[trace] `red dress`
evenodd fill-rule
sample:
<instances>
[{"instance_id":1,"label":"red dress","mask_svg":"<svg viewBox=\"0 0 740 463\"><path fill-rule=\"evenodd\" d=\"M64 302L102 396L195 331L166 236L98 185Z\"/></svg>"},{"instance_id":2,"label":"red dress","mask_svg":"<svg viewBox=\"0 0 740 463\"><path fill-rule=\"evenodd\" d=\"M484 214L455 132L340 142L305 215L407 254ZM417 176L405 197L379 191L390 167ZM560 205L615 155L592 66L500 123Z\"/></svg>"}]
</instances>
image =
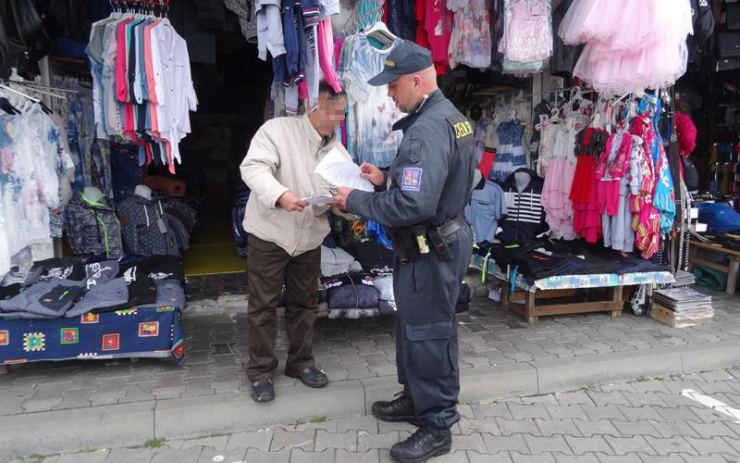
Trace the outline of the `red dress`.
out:
<instances>
[{"instance_id":1,"label":"red dress","mask_svg":"<svg viewBox=\"0 0 740 463\"><path fill-rule=\"evenodd\" d=\"M603 233L597 190L599 181L596 177L596 161L605 149L607 135L604 130L588 127L581 132L578 137L578 148L576 169L570 195L573 206L573 226L575 231L590 243L596 243Z\"/></svg>"}]
</instances>

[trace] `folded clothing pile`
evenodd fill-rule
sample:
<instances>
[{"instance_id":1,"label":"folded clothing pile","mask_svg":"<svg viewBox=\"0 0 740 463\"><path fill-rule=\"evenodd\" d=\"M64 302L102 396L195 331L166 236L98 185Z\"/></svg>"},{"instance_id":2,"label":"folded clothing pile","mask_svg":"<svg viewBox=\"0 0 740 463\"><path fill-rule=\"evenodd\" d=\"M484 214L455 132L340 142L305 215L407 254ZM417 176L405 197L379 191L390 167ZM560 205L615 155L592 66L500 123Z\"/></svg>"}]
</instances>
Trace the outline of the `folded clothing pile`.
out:
<instances>
[{"instance_id":1,"label":"folded clothing pile","mask_svg":"<svg viewBox=\"0 0 740 463\"><path fill-rule=\"evenodd\" d=\"M533 243L526 245L515 245L493 244L479 247L476 252L489 258L502 268L514 268L530 282L555 276L572 275L603 274L616 274L621 275L631 273L669 271L668 267L631 255L625 256L613 250L588 245L579 241L568 245L545 243Z\"/></svg>"},{"instance_id":2,"label":"folded clothing pile","mask_svg":"<svg viewBox=\"0 0 740 463\"><path fill-rule=\"evenodd\" d=\"M182 309L186 301L183 288L184 274L181 258L172 256L154 256L147 258L131 255L108 261L94 256L77 256L50 259L39 262L29 269L14 268L0 279L0 318L40 319L44 318L75 317L91 312L100 313L132 308L144 305L172 306Z\"/></svg>"},{"instance_id":3,"label":"folded clothing pile","mask_svg":"<svg viewBox=\"0 0 740 463\"><path fill-rule=\"evenodd\" d=\"M393 299L392 275L382 272L389 272L392 265L392 251L390 260L387 255L388 250L383 247L384 252L377 252L379 245L373 242L355 242L356 246L350 249L351 253L341 248L321 246L321 274L320 301L327 304L329 319L346 318L355 319L395 313L395 303ZM368 272L362 270L367 268Z\"/></svg>"},{"instance_id":4,"label":"folded clothing pile","mask_svg":"<svg viewBox=\"0 0 740 463\"><path fill-rule=\"evenodd\" d=\"M375 286L371 275L363 272L353 272L322 279L322 286L326 291L326 296L329 309L377 309L379 302L379 291Z\"/></svg>"}]
</instances>

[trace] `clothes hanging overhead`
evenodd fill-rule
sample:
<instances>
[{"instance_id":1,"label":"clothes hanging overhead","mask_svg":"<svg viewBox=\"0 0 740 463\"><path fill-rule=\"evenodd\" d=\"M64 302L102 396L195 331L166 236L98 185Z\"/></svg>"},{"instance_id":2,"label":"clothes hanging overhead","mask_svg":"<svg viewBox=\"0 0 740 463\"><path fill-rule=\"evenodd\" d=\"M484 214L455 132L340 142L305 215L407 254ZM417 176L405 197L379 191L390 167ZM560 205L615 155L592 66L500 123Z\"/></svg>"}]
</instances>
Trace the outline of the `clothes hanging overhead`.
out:
<instances>
[{"instance_id":1,"label":"clothes hanging overhead","mask_svg":"<svg viewBox=\"0 0 740 463\"><path fill-rule=\"evenodd\" d=\"M637 0L627 0L620 2L608 2L597 0L584 0L572 3L560 25L559 34L565 44L574 45L585 43L585 47L575 67L573 74L583 79L600 92L618 94L650 88L663 88L671 85L686 72L688 53L686 39L693 31L690 0L655 0L648 2ZM603 18L618 18L618 20L607 21Z\"/></svg>"},{"instance_id":2,"label":"clothes hanging overhead","mask_svg":"<svg viewBox=\"0 0 740 463\"><path fill-rule=\"evenodd\" d=\"M122 137L138 144L140 153L140 165L155 163L168 165L170 172L175 173L175 163L182 163L178 144L191 130L189 112L197 109L198 100L193 87L188 50L185 40L179 35L166 17L128 13L114 12L107 18L92 24L89 43L86 51L90 62L93 79L94 114L99 137Z\"/></svg>"}]
</instances>

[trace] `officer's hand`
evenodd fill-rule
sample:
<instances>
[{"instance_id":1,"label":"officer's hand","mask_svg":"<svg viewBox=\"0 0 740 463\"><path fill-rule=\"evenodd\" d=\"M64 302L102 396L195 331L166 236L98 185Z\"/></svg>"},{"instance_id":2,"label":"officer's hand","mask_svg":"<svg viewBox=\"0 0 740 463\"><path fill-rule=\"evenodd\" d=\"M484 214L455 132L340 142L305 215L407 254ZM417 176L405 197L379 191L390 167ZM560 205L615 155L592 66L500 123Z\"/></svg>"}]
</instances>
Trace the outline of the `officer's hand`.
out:
<instances>
[{"instance_id":1,"label":"officer's hand","mask_svg":"<svg viewBox=\"0 0 740 463\"><path fill-rule=\"evenodd\" d=\"M385 177L382 171L377 167L371 164L365 162L360 165L361 171L360 176L374 184L376 186L383 186L385 181Z\"/></svg>"},{"instance_id":2,"label":"officer's hand","mask_svg":"<svg viewBox=\"0 0 740 463\"><path fill-rule=\"evenodd\" d=\"M303 200L295 192L287 191L278 198L278 204L284 209L288 211L303 211L309 204Z\"/></svg>"},{"instance_id":3,"label":"officer's hand","mask_svg":"<svg viewBox=\"0 0 740 463\"><path fill-rule=\"evenodd\" d=\"M342 211L346 211L346 200L349 195L354 189L347 187L337 187L337 194L333 198L334 202L333 207L341 210Z\"/></svg>"}]
</instances>

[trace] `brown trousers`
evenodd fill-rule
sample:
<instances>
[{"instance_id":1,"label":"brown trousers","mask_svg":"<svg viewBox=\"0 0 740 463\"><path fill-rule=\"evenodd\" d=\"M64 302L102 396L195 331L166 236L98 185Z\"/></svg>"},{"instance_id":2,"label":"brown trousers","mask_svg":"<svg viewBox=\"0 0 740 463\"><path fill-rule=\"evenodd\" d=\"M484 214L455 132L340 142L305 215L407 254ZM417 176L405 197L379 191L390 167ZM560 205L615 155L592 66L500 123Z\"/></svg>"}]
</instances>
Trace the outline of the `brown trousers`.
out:
<instances>
[{"instance_id":1,"label":"brown trousers","mask_svg":"<svg viewBox=\"0 0 740 463\"><path fill-rule=\"evenodd\" d=\"M283 284L286 288L285 321L290 348L285 368L301 369L314 366L315 362L312 352L315 322L318 314L318 306L321 247L292 257L276 244L262 240L251 234L248 244L248 268L247 273L249 294L247 324L248 332L249 360L245 371L250 381L270 377L279 364L274 352L277 330L277 317L276 310L280 301Z\"/></svg>"}]
</instances>

